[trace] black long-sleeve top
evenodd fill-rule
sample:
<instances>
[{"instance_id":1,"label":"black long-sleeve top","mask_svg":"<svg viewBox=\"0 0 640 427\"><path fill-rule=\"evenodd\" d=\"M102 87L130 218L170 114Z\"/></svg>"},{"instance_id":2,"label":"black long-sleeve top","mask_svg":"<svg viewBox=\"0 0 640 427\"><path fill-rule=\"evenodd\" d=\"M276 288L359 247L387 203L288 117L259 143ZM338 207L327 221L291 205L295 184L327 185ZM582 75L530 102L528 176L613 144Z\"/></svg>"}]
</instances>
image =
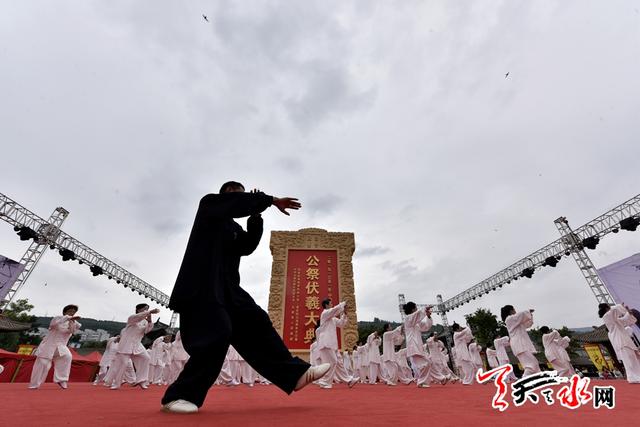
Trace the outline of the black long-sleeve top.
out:
<instances>
[{"instance_id":1,"label":"black long-sleeve top","mask_svg":"<svg viewBox=\"0 0 640 427\"><path fill-rule=\"evenodd\" d=\"M229 289L239 285L240 281L239 269L240 257L251 254L258 246L263 230L263 221L259 215L273 203L273 197L262 193L236 193L208 194L201 199L178 276L171 295L169 306L172 310L179 312L187 310L196 303L213 304L225 304ZM249 216L246 231L232 219Z\"/></svg>"}]
</instances>

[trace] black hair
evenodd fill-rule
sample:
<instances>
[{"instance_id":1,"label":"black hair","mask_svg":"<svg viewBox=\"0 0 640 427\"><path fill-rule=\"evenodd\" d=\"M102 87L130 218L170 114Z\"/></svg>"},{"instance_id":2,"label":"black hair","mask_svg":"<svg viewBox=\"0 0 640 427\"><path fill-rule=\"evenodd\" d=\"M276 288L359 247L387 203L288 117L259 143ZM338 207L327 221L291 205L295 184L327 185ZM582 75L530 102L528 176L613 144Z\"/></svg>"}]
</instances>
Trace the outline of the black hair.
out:
<instances>
[{"instance_id":1,"label":"black hair","mask_svg":"<svg viewBox=\"0 0 640 427\"><path fill-rule=\"evenodd\" d=\"M62 313L65 314L65 312L71 309L75 309L76 313L78 310L78 306L73 304L69 304L63 308Z\"/></svg>"},{"instance_id":2,"label":"black hair","mask_svg":"<svg viewBox=\"0 0 640 427\"><path fill-rule=\"evenodd\" d=\"M323 308L326 309L329 304L331 303L331 299L329 298L323 299L321 303Z\"/></svg>"},{"instance_id":3,"label":"black hair","mask_svg":"<svg viewBox=\"0 0 640 427\"><path fill-rule=\"evenodd\" d=\"M456 332L462 329L460 325L456 322L454 322L451 328L452 328L453 331Z\"/></svg>"},{"instance_id":4,"label":"black hair","mask_svg":"<svg viewBox=\"0 0 640 427\"><path fill-rule=\"evenodd\" d=\"M402 306L404 307L402 307L405 314L408 315L414 312L417 307L415 303L410 301L410 302L407 303Z\"/></svg>"},{"instance_id":5,"label":"black hair","mask_svg":"<svg viewBox=\"0 0 640 427\"><path fill-rule=\"evenodd\" d=\"M542 334L546 334L550 332L550 328L547 327L547 326L543 326L539 328L539 330Z\"/></svg>"},{"instance_id":6,"label":"black hair","mask_svg":"<svg viewBox=\"0 0 640 427\"><path fill-rule=\"evenodd\" d=\"M242 188L244 191L245 187L240 183L235 181L228 181L223 184L220 189L219 193L222 194L228 192L230 190Z\"/></svg>"},{"instance_id":7,"label":"black hair","mask_svg":"<svg viewBox=\"0 0 640 427\"><path fill-rule=\"evenodd\" d=\"M383 326L383 333L388 331L391 330L391 325L389 323L385 323Z\"/></svg>"},{"instance_id":8,"label":"black hair","mask_svg":"<svg viewBox=\"0 0 640 427\"><path fill-rule=\"evenodd\" d=\"M598 314L601 319L610 309L610 305L606 303L600 303L598 306Z\"/></svg>"},{"instance_id":9,"label":"black hair","mask_svg":"<svg viewBox=\"0 0 640 427\"><path fill-rule=\"evenodd\" d=\"M149 307L149 305L145 303L139 303L141 304L137 304L135 307L136 312L142 308L145 307Z\"/></svg>"},{"instance_id":10,"label":"black hair","mask_svg":"<svg viewBox=\"0 0 640 427\"><path fill-rule=\"evenodd\" d=\"M505 321L508 316L511 315L511 312L516 309L511 305L506 305L501 308L501 317L502 321Z\"/></svg>"}]
</instances>

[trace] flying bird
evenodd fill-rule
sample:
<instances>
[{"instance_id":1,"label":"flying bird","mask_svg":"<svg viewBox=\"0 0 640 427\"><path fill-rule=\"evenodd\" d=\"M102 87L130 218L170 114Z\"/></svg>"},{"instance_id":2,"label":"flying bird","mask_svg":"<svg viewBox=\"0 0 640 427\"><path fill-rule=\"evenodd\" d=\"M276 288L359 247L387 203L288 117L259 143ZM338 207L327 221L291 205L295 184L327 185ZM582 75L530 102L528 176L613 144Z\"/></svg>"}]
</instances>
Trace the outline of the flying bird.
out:
<instances>
[{"instance_id":1,"label":"flying bird","mask_svg":"<svg viewBox=\"0 0 640 427\"><path fill-rule=\"evenodd\" d=\"M206 22L210 22L209 21L206 15L202 14L202 16Z\"/></svg>"},{"instance_id":2,"label":"flying bird","mask_svg":"<svg viewBox=\"0 0 640 427\"><path fill-rule=\"evenodd\" d=\"M509 76L509 72L508 71L505 75L505 79L506 78Z\"/></svg>"}]
</instances>

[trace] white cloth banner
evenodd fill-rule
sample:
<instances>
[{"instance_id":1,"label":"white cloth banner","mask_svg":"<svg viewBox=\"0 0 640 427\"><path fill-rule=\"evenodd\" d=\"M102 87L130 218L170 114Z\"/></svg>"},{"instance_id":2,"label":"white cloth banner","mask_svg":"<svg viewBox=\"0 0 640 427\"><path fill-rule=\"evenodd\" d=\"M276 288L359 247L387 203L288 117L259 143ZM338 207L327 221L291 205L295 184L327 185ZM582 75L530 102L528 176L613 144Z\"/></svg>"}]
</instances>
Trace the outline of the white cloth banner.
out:
<instances>
[{"instance_id":1,"label":"white cloth banner","mask_svg":"<svg viewBox=\"0 0 640 427\"><path fill-rule=\"evenodd\" d=\"M13 260L0 255L0 301L2 301L6 296L11 289L14 283L22 271L24 270L25 266Z\"/></svg>"},{"instance_id":2,"label":"white cloth banner","mask_svg":"<svg viewBox=\"0 0 640 427\"><path fill-rule=\"evenodd\" d=\"M640 253L639 253L609 265L598 270L598 273L616 303L627 305L631 309L636 309L640 311ZM640 329L636 325L634 328L635 335L640 338Z\"/></svg>"}]
</instances>

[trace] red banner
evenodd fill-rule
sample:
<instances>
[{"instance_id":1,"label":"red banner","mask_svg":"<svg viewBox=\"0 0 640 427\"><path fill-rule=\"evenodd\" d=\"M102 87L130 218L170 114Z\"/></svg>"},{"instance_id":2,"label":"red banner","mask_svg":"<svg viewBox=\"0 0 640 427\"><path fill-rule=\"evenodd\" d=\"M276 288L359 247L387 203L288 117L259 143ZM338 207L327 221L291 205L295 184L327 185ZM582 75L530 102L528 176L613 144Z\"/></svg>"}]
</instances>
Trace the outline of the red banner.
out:
<instances>
[{"instance_id":1,"label":"red banner","mask_svg":"<svg viewBox=\"0 0 640 427\"><path fill-rule=\"evenodd\" d=\"M337 250L289 250L288 254L283 327L283 339L288 348L292 350L308 350L314 336L315 329L319 322L322 309L321 302L326 298L331 298L333 304L339 303L340 299L338 277ZM341 337L338 333L338 345L340 346Z\"/></svg>"}]
</instances>

